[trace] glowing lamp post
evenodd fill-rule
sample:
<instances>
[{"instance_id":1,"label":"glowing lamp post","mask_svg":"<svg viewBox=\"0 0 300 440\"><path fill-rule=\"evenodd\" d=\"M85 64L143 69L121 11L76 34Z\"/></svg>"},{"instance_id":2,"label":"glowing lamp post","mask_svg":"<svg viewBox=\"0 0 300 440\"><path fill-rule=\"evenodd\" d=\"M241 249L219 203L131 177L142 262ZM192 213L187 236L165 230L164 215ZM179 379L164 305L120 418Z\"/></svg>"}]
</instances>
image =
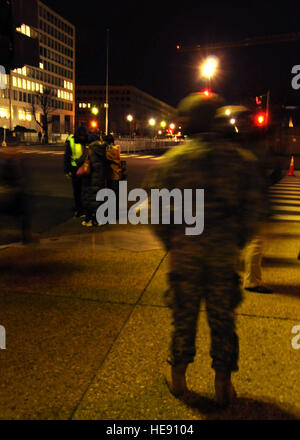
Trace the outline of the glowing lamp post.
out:
<instances>
[{"instance_id":1,"label":"glowing lamp post","mask_svg":"<svg viewBox=\"0 0 300 440\"><path fill-rule=\"evenodd\" d=\"M150 118L148 122L149 125L152 129L152 136L154 139L154 133L156 122L157 121L153 118Z\"/></svg>"},{"instance_id":2,"label":"glowing lamp post","mask_svg":"<svg viewBox=\"0 0 300 440\"><path fill-rule=\"evenodd\" d=\"M211 56L206 59L201 66L201 75L208 80L208 87L210 88L211 79L215 74L219 63L217 58L213 56Z\"/></svg>"},{"instance_id":3,"label":"glowing lamp post","mask_svg":"<svg viewBox=\"0 0 300 440\"><path fill-rule=\"evenodd\" d=\"M132 137L132 122L134 118L133 117L130 113L128 116L127 114L127 118L126 118L129 123L130 129L130 137Z\"/></svg>"}]
</instances>

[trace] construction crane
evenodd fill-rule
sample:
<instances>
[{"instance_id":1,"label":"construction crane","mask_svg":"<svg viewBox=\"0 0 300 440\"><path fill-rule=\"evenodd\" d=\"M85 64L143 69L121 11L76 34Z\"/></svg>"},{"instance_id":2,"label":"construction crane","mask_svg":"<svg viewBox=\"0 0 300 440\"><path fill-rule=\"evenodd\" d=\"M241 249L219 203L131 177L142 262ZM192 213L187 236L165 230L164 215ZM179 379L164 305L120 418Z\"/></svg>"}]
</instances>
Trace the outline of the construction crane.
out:
<instances>
[{"instance_id":1,"label":"construction crane","mask_svg":"<svg viewBox=\"0 0 300 440\"><path fill-rule=\"evenodd\" d=\"M213 44L200 45L185 47L177 44L177 50L180 52L198 52L204 50L214 50L227 48L242 47L271 44L278 43L295 41L300 40L300 31L295 33L290 33L274 35L260 37L246 38L240 41L233 42L211 43Z\"/></svg>"}]
</instances>

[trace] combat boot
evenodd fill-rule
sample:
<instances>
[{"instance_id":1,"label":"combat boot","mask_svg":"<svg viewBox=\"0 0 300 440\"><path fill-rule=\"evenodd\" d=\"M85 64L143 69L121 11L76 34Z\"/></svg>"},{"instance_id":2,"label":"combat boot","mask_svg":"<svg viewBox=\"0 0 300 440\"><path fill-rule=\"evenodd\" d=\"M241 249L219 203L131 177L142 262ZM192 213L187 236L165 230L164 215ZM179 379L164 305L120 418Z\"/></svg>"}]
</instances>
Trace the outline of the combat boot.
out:
<instances>
[{"instance_id":1,"label":"combat boot","mask_svg":"<svg viewBox=\"0 0 300 440\"><path fill-rule=\"evenodd\" d=\"M225 408L229 406L233 401L236 397L236 393L234 388L231 382L231 372L223 371L216 371L215 376L215 386L216 398L217 402L220 407Z\"/></svg>"},{"instance_id":2,"label":"combat boot","mask_svg":"<svg viewBox=\"0 0 300 440\"><path fill-rule=\"evenodd\" d=\"M165 377L165 380L170 392L176 397L177 397L181 396L185 394L189 391L187 387L186 378L186 371L188 364L181 364L183 365L172 366L168 365L167 370Z\"/></svg>"}]
</instances>

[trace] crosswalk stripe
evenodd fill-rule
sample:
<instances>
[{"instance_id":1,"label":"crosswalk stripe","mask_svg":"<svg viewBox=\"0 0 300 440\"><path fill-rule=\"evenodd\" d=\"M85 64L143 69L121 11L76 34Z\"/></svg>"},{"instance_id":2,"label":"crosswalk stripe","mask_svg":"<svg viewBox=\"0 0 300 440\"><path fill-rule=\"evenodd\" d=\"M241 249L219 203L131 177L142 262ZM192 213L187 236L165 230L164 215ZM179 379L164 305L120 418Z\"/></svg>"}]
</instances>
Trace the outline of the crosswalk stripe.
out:
<instances>
[{"instance_id":1,"label":"crosswalk stripe","mask_svg":"<svg viewBox=\"0 0 300 440\"><path fill-rule=\"evenodd\" d=\"M295 182L285 178L277 184L270 188L269 193L270 198L272 205L273 212L272 219L276 221L287 221L300 222L300 184L299 180Z\"/></svg>"}]
</instances>

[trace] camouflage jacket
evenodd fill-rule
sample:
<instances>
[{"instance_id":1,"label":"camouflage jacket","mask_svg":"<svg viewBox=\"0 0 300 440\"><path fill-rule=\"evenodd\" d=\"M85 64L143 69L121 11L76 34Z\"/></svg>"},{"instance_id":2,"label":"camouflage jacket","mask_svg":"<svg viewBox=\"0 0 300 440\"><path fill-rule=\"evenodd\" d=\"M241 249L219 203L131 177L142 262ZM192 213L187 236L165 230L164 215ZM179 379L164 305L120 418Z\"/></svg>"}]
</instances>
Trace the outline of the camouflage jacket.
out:
<instances>
[{"instance_id":1,"label":"camouflage jacket","mask_svg":"<svg viewBox=\"0 0 300 440\"><path fill-rule=\"evenodd\" d=\"M211 255L219 249L224 248L231 252L233 248L241 249L252 237L258 230L261 224L265 219L268 211L265 202L264 182L259 167L258 161L253 153L212 134L208 134L192 140L177 148L171 149L164 155L159 163L148 175L145 182L145 187L149 194L151 189L166 189L170 190L177 188L181 190L188 189L204 189L204 229L202 235L188 236L185 233L186 224L153 225L154 230L168 249L177 248L187 243L202 249L206 249Z\"/></svg>"}]
</instances>

